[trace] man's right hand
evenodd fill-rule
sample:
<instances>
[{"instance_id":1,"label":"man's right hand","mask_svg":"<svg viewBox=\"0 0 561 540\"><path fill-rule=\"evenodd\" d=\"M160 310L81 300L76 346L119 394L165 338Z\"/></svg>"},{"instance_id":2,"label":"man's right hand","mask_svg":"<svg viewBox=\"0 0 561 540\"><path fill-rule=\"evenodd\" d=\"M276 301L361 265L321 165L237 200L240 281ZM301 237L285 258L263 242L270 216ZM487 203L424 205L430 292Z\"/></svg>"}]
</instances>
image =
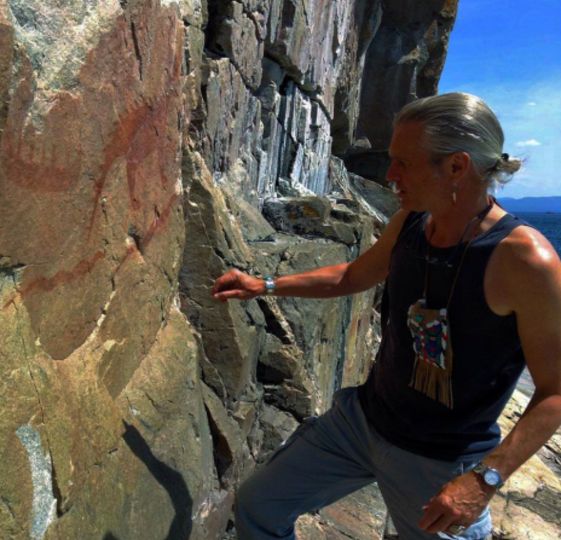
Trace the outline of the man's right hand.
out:
<instances>
[{"instance_id":1,"label":"man's right hand","mask_svg":"<svg viewBox=\"0 0 561 540\"><path fill-rule=\"evenodd\" d=\"M286 296L308 298L329 298L353 294L367 290L385 279L388 271L391 254L394 245L408 213L401 209L393 216L381 237L372 247L351 263L343 263L321 267L301 273L279 276L275 280L275 296ZM265 281L237 270L233 269L216 279L212 292L214 298L223 302L230 299L247 300L266 293Z\"/></svg>"},{"instance_id":2,"label":"man's right hand","mask_svg":"<svg viewBox=\"0 0 561 540\"><path fill-rule=\"evenodd\" d=\"M213 298L225 302L231 299L245 300L250 299L265 293L265 284L263 279L248 275L234 268L217 279L216 278L212 291Z\"/></svg>"}]
</instances>

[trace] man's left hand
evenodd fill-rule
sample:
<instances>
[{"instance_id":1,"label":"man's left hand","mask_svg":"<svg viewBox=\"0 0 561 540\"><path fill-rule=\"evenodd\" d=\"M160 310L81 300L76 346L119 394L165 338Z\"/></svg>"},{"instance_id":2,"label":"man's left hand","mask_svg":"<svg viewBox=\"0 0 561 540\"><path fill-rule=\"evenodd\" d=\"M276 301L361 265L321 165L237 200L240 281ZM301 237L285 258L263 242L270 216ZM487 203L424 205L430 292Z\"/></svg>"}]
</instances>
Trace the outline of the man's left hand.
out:
<instances>
[{"instance_id":1,"label":"man's left hand","mask_svg":"<svg viewBox=\"0 0 561 540\"><path fill-rule=\"evenodd\" d=\"M440 492L429 501L427 505L423 507L424 513L419 523L420 528L430 533L445 532L452 526L458 526L467 527L473 523L483 511L494 494L496 489L486 485L474 472L468 472L452 480L443 486Z\"/></svg>"}]
</instances>

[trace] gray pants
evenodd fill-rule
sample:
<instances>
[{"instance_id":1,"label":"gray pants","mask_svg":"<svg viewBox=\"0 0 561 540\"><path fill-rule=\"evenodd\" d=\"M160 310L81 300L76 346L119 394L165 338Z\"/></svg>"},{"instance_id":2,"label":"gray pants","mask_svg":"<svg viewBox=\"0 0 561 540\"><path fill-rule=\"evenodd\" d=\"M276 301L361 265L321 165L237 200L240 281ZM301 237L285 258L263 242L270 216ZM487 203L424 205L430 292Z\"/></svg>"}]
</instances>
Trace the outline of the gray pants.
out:
<instances>
[{"instance_id":1,"label":"gray pants","mask_svg":"<svg viewBox=\"0 0 561 540\"><path fill-rule=\"evenodd\" d=\"M458 536L428 534L416 526L423 513L422 508L450 479L463 473L476 464L465 462L445 462L416 455L391 445L376 432L367 421L358 399L356 388L346 388L336 394L333 407L321 417L306 420L275 453L266 465L259 470L239 488L236 500L236 527L239 540L295 540L294 523L298 516L321 508L374 481L378 484L401 540L421 540L441 538L471 540L482 540L492 532L488 507L475 523Z\"/></svg>"}]
</instances>

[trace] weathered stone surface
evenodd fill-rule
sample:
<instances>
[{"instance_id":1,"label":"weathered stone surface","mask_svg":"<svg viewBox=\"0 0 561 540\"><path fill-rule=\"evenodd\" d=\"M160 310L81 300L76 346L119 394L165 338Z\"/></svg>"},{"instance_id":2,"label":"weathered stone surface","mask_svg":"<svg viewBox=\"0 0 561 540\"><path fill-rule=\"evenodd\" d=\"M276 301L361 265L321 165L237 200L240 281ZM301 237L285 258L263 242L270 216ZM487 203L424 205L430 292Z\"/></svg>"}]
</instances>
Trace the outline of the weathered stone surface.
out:
<instances>
[{"instance_id":1,"label":"weathered stone surface","mask_svg":"<svg viewBox=\"0 0 561 540\"><path fill-rule=\"evenodd\" d=\"M0 353L3 360L0 366L0 403L3 413L0 418L0 439L1 449L0 472L2 496L0 506L0 529L4 537L21 538L29 536L34 488L27 454L17 437L17 431L20 427L30 425L35 418L41 418L42 407L36 386L30 372L29 357L35 355L35 345L29 317L23 312L19 312L15 303L0 311L0 323L2 330L2 338L0 342ZM13 294L20 279L17 272L12 273L2 270L0 274L0 300L3 304ZM44 430L41 430L41 440L44 445Z\"/></svg>"},{"instance_id":2,"label":"weathered stone surface","mask_svg":"<svg viewBox=\"0 0 561 540\"><path fill-rule=\"evenodd\" d=\"M369 47L366 57L361 93L360 112L357 130L357 138L365 137L370 141L371 149L358 155L354 154L346 161L350 170L368 178L383 181L387 164L387 149L390 141L393 117L406 102L436 93L438 81L444 64L448 40L455 18L458 0L431 0L424 2L401 0L397 2L384 2L381 24Z\"/></svg>"},{"instance_id":3,"label":"weathered stone surface","mask_svg":"<svg viewBox=\"0 0 561 540\"><path fill-rule=\"evenodd\" d=\"M215 53L225 58L208 61L208 81L204 91L207 105L209 137L214 146L203 152L211 168L222 176L232 167L240 167L233 160L238 157L247 173L247 183L244 196L264 198L275 190L275 183L284 195L293 195L305 189L322 194L328 192L327 173L333 131L338 135L337 152L343 153L351 143L358 116L359 93L366 52L380 25L382 11L381 2L348 1L337 3L319 1L277 0L273 2L210 2L210 22L207 32L207 46ZM261 82L256 95L251 94ZM223 135L232 131L227 140Z\"/></svg>"},{"instance_id":4,"label":"weathered stone surface","mask_svg":"<svg viewBox=\"0 0 561 540\"><path fill-rule=\"evenodd\" d=\"M239 194L253 204L276 192L277 186L286 194L307 190L322 194L328 191L328 161L331 143L329 120L320 106L290 81L280 90L279 83L266 78L258 94L259 99L252 95L235 67L227 59L209 60L209 73L205 94L208 113L205 126L211 145L208 150L202 150L212 171L225 182L240 186ZM270 70L275 62L267 61Z\"/></svg>"},{"instance_id":5,"label":"weathered stone surface","mask_svg":"<svg viewBox=\"0 0 561 540\"><path fill-rule=\"evenodd\" d=\"M182 315L171 313L183 240L179 153L181 141L177 123L181 108L182 27L175 8L156 3L131 3L124 11L118 2L68 4L13 1L1 6L2 66L9 77L1 79L3 95L0 173L2 216L0 248L2 255L1 347L6 381L16 382L2 389L3 413L0 442L7 470L1 473L0 537L87 538L111 533L149 538L164 536L171 527L184 531L191 526L184 476L174 468L181 460L177 443L169 444L170 455L157 454L157 437L141 432L143 423L117 402L134 377L150 363L150 351L161 346L160 358L169 355L176 378L161 383L166 387L152 403L163 412L166 437L179 441L174 432L174 413L163 405L196 398L196 394L179 397L169 383L177 381L183 393L190 387L180 384L183 361L197 349ZM48 456L52 469L43 468L57 506L53 515L34 501L41 492L30 469L42 452ZM173 330L179 324L181 361L174 357ZM182 422L175 426L181 432L190 428ZM41 447L32 452L34 439ZM205 448L198 442L192 450Z\"/></svg>"},{"instance_id":6,"label":"weathered stone surface","mask_svg":"<svg viewBox=\"0 0 561 540\"><path fill-rule=\"evenodd\" d=\"M169 128L176 124L180 104L178 96L181 55L181 37L173 11L147 7L124 14L114 14L111 26L104 13L99 22L107 31L96 30L93 45L87 33L76 50L91 47L85 60L79 55L61 71L49 61L43 64L31 44L27 44L25 30L31 11L22 13L14 22L16 36L23 32L22 46L15 49L10 90L11 99L1 142L2 158L0 180L1 193L9 195L10 203L3 214L4 227L11 232L0 237L0 252L9 256L12 264L24 266L19 294L29 312L34 330L46 351L54 358L61 359L83 343L95 328L113 294L112 281L121 269L127 274L128 261L138 256L143 258L157 279L161 276L168 290L167 273L171 275L178 256L150 262L151 257L161 251L161 229L174 229L180 239L181 210L177 191L179 138L177 131ZM66 51L76 36L62 32L52 47ZM43 26L38 26L33 35L49 43L53 38L47 19ZM138 55L126 46L126 40L138 42ZM168 131L171 136L161 139L158 134Z\"/></svg>"},{"instance_id":7,"label":"weathered stone surface","mask_svg":"<svg viewBox=\"0 0 561 540\"><path fill-rule=\"evenodd\" d=\"M352 14L349 18L349 31L345 39L337 43L337 47L345 49L344 56L346 60L342 65L338 77L335 97L332 130L333 142L332 151L336 156L345 154L349 147L356 146L355 133L360 112L360 102L361 84L367 52L371 42L378 30L381 22L383 11L381 1L363 0L354 2Z\"/></svg>"},{"instance_id":8,"label":"weathered stone surface","mask_svg":"<svg viewBox=\"0 0 561 540\"><path fill-rule=\"evenodd\" d=\"M239 426L226 409L217 395L207 386L202 383L204 402L213 438L214 456L214 461L218 477L222 486L232 488L239 482L239 477L243 475L240 470L244 463L244 455L248 454L247 446L244 442Z\"/></svg>"},{"instance_id":9,"label":"weathered stone surface","mask_svg":"<svg viewBox=\"0 0 561 540\"><path fill-rule=\"evenodd\" d=\"M264 439L264 443L261 449L261 460L266 461L279 446L288 439L291 434L297 429L298 423L293 416L274 407L268 405L264 405L260 415L260 424L263 431Z\"/></svg>"},{"instance_id":10,"label":"weathered stone surface","mask_svg":"<svg viewBox=\"0 0 561 540\"><path fill-rule=\"evenodd\" d=\"M237 191L231 188L231 184L221 184L221 188L227 194L226 201L230 215L239 224L244 240L249 243L259 241L266 241L272 239L275 233L275 230L264 217L257 207L250 204L243 198L237 196Z\"/></svg>"},{"instance_id":11,"label":"weathered stone surface","mask_svg":"<svg viewBox=\"0 0 561 540\"><path fill-rule=\"evenodd\" d=\"M541 454L534 456L509 478L505 485L492 500L491 507L494 525L493 536L498 539L520 540L524 539L547 540L561 537L561 482L559 474L545 463ZM522 414L529 401L521 392L517 390L502 414L500 422L501 428L506 435ZM549 453L561 439L561 430L550 440Z\"/></svg>"},{"instance_id":12,"label":"weathered stone surface","mask_svg":"<svg viewBox=\"0 0 561 540\"><path fill-rule=\"evenodd\" d=\"M381 214L382 220L386 217L391 216L399 209L399 204L396 195L388 189L376 183L358 176L350 173L349 176L351 190L355 196L363 198L368 204L367 208L376 209L377 213Z\"/></svg>"},{"instance_id":13,"label":"weathered stone surface","mask_svg":"<svg viewBox=\"0 0 561 540\"><path fill-rule=\"evenodd\" d=\"M248 5L256 2L221 1L210 0L208 4L210 25L207 31L207 46L214 52L228 57L249 87L255 90L259 87L261 80L261 62L264 52L264 34L263 21L267 21L268 13L268 6L266 2L260 2L255 6ZM250 12L251 6L263 10Z\"/></svg>"},{"instance_id":14,"label":"weathered stone surface","mask_svg":"<svg viewBox=\"0 0 561 540\"><path fill-rule=\"evenodd\" d=\"M294 198L272 199L266 201L263 210L263 214L278 231L297 234L306 237L324 237L351 245L356 242L352 226L347 225L343 220L328 220L331 209L329 201L318 197Z\"/></svg>"},{"instance_id":15,"label":"weathered stone surface","mask_svg":"<svg viewBox=\"0 0 561 540\"><path fill-rule=\"evenodd\" d=\"M317 194L323 194L329 190L328 179L328 159L330 154L331 142L329 119L320 105L301 91L295 84L290 82L286 87L286 93L281 105L279 116L280 123L283 127L283 137L280 148L281 162L279 169L279 191L286 195L297 194L303 190L307 190Z\"/></svg>"},{"instance_id":16,"label":"weathered stone surface","mask_svg":"<svg viewBox=\"0 0 561 540\"><path fill-rule=\"evenodd\" d=\"M200 157L193 155L194 165L188 199L185 200L186 230L187 237L197 238L198 242L185 242L184 259L179 281L182 309L200 332L206 357L215 369L220 381L206 379L219 394L223 386L229 397L238 398L255 372L260 345L259 328L264 323L253 319L240 303L232 302L224 304L214 301L211 295L213 281L230 266L248 269L252 256L242 237L239 228L230 220L222 193L213 183L205 164ZM258 312L253 316L258 317Z\"/></svg>"},{"instance_id":17,"label":"weathered stone surface","mask_svg":"<svg viewBox=\"0 0 561 540\"><path fill-rule=\"evenodd\" d=\"M259 136L261 128L259 121L261 106L260 101L254 97L244 83L243 79L232 63L226 58L215 60L207 59L207 66L208 74L205 82L206 117L204 128L211 144L206 157L212 172L217 171L226 172L236 165L237 159L242 159L245 165L240 168L248 171L251 179L255 180L255 174L250 174L257 169L257 160L254 154L259 146ZM247 186L252 190L257 186Z\"/></svg>"},{"instance_id":18,"label":"weathered stone surface","mask_svg":"<svg viewBox=\"0 0 561 540\"><path fill-rule=\"evenodd\" d=\"M374 32L377 6L369 6L362 2L345 1L336 3L322 0L274 0L271 5L266 46L266 54L276 60L287 72L296 83L315 95L332 119L334 114L334 97L339 77L342 79L346 77L345 64L358 65L358 71L361 71L361 56ZM345 46L346 41L351 41L353 45Z\"/></svg>"},{"instance_id":19,"label":"weathered stone surface","mask_svg":"<svg viewBox=\"0 0 561 540\"><path fill-rule=\"evenodd\" d=\"M74 470L69 484L73 486L72 510L60 517L49 530L48 537L57 538L89 537L96 533L100 536L110 533L119 538L129 537L150 538L186 535L197 530L197 522L191 523L191 513L196 516L217 483L212 471L212 445L200 443L210 439L198 384L196 348L189 327L178 312L171 314L168 324L157 337L156 343L119 399L117 413L123 420L119 421L122 438L116 441L98 458L84 478ZM74 444L81 439L81 447L99 439L99 434L95 437L73 439ZM92 417L78 426L82 429L90 423L103 425L98 418ZM73 457L74 465L79 465L83 458L81 454ZM59 484L64 478L57 472ZM83 414L92 414L86 409Z\"/></svg>"},{"instance_id":20,"label":"weathered stone surface","mask_svg":"<svg viewBox=\"0 0 561 540\"><path fill-rule=\"evenodd\" d=\"M316 514L303 516L297 521L297 530L298 538L302 540L343 540L347 539L366 540L383 540L387 511L376 484L372 484L326 507Z\"/></svg>"},{"instance_id":21,"label":"weathered stone surface","mask_svg":"<svg viewBox=\"0 0 561 540\"><path fill-rule=\"evenodd\" d=\"M389 219L399 208L399 203L395 194L390 190L373 181L367 180L347 171L344 164L340 159L332 157L330 163L330 175L333 188L332 196L339 196L345 198L341 202L358 212L360 210L373 217L377 232L381 230L387 223Z\"/></svg>"}]
</instances>

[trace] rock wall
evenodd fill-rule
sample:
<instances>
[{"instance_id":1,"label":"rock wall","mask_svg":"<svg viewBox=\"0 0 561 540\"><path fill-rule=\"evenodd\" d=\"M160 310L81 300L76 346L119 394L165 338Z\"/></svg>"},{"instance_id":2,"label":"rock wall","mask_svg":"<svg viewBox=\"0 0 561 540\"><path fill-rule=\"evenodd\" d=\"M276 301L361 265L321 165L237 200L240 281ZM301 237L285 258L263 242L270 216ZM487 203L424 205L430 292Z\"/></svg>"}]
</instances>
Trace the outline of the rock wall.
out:
<instances>
[{"instance_id":1,"label":"rock wall","mask_svg":"<svg viewBox=\"0 0 561 540\"><path fill-rule=\"evenodd\" d=\"M336 148L336 154L344 156L348 169L369 179L383 180L388 166L387 150L391 136L392 119L405 103L417 97L424 97L436 93L445 58L449 35L455 19L458 1L454 0L439 2L420 2L413 0L389 0L384 2L380 24L371 45L367 50L356 137L356 141L348 147Z\"/></svg>"},{"instance_id":2,"label":"rock wall","mask_svg":"<svg viewBox=\"0 0 561 540\"><path fill-rule=\"evenodd\" d=\"M285 0L5 0L0 3L0 358L0 537L14 539L220 539L232 533L230 518L235 488L305 416L326 410L336 389L363 381L377 344L377 291L326 301L273 298L223 304L212 301L209 291L215 278L230 267L266 274L282 274L352 259L371 244L396 205L388 190L349 172L370 147L379 155L387 143L392 112L414 96L435 92L457 1ZM370 528L383 534L384 510L379 505ZM317 539L318 523L304 521L300 527ZM383 177L383 167L373 163L370 176ZM369 503L380 499L375 492L361 496Z\"/></svg>"}]
</instances>

